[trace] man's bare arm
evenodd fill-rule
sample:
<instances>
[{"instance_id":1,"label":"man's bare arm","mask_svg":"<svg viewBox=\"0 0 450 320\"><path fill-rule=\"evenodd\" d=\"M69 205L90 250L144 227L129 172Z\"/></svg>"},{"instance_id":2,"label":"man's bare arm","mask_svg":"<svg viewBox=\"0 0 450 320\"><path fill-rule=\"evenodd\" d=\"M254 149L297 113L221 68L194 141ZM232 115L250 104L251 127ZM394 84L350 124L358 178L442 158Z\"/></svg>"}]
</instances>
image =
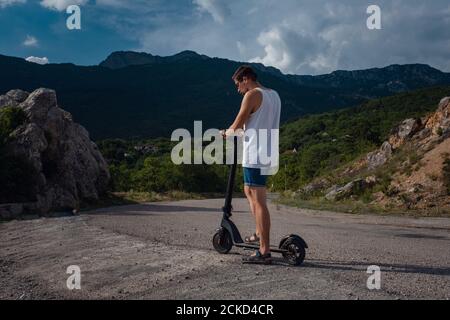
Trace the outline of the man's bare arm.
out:
<instances>
[{"instance_id":1,"label":"man's bare arm","mask_svg":"<svg viewBox=\"0 0 450 320\"><path fill-rule=\"evenodd\" d=\"M261 95L260 91L254 90L249 92L245 95L243 100L241 106L240 110L235 120L228 130L226 131L230 131L233 132L239 129L243 129L244 124L246 123L250 116L255 106L260 99L259 95Z\"/></svg>"}]
</instances>

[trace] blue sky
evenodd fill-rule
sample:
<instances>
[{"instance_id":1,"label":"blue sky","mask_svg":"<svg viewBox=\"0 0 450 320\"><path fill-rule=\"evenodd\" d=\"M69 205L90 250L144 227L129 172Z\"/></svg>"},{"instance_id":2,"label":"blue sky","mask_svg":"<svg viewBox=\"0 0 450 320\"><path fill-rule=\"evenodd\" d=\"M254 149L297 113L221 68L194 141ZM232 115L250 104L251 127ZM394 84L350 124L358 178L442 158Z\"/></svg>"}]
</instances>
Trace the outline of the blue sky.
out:
<instances>
[{"instance_id":1,"label":"blue sky","mask_svg":"<svg viewBox=\"0 0 450 320\"><path fill-rule=\"evenodd\" d=\"M206 55L241 61L252 61L274 66L286 73L307 74L318 74L327 73L338 69L351 70L385 66L390 64L425 63L450 73L450 2L446 0L421 1L417 0L381 0L377 1L349 0L332 1L312 0L0 0L0 54L22 57L45 57L52 63L70 62L82 65L96 65L114 51L121 50L143 51L164 56L174 54L184 50L193 50ZM71 4L80 4L82 19L81 30L67 30L65 8ZM366 9L371 3L381 7L382 30L369 30L366 25L367 16Z\"/></svg>"}]
</instances>

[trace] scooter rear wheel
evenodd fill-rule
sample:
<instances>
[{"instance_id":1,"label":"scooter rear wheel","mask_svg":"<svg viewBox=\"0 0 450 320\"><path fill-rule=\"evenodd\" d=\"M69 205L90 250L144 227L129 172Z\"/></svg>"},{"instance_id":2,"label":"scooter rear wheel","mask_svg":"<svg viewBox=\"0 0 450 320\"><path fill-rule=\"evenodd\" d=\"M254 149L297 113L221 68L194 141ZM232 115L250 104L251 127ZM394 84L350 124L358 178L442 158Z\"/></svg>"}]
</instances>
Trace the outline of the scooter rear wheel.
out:
<instances>
[{"instance_id":1,"label":"scooter rear wheel","mask_svg":"<svg viewBox=\"0 0 450 320\"><path fill-rule=\"evenodd\" d=\"M216 251L220 253L221 254L227 254L231 249L233 245L231 236L227 229L222 228L217 231L213 237L213 245Z\"/></svg>"}]
</instances>

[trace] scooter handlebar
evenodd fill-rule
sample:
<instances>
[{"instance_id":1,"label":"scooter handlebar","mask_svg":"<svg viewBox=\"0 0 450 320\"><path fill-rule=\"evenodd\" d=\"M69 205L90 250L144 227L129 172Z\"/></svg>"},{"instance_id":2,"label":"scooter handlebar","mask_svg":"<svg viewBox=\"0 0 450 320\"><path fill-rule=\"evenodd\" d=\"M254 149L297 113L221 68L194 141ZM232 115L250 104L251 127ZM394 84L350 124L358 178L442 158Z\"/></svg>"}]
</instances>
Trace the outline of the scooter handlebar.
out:
<instances>
[{"instance_id":1,"label":"scooter handlebar","mask_svg":"<svg viewBox=\"0 0 450 320\"><path fill-rule=\"evenodd\" d=\"M242 129L233 130L229 129L225 130L224 128L224 130L220 130L220 132L223 138L225 139L233 137L243 137L244 135L244 130Z\"/></svg>"}]
</instances>

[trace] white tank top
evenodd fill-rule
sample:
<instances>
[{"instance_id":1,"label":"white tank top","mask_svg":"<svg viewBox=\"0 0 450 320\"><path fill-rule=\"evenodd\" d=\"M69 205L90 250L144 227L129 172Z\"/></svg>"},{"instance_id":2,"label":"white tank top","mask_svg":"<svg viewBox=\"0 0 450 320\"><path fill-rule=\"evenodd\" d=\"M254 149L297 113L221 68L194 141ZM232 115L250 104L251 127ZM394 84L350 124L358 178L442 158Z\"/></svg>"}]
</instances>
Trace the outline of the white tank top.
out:
<instances>
[{"instance_id":1,"label":"white tank top","mask_svg":"<svg viewBox=\"0 0 450 320\"><path fill-rule=\"evenodd\" d=\"M262 93L262 102L260 108L250 116L244 126L243 149L243 157L242 166L248 168L260 168L273 171L278 170L279 146L279 130L281 107L281 101L278 93L274 90L266 88L255 88Z\"/></svg>"}]
</instances>

